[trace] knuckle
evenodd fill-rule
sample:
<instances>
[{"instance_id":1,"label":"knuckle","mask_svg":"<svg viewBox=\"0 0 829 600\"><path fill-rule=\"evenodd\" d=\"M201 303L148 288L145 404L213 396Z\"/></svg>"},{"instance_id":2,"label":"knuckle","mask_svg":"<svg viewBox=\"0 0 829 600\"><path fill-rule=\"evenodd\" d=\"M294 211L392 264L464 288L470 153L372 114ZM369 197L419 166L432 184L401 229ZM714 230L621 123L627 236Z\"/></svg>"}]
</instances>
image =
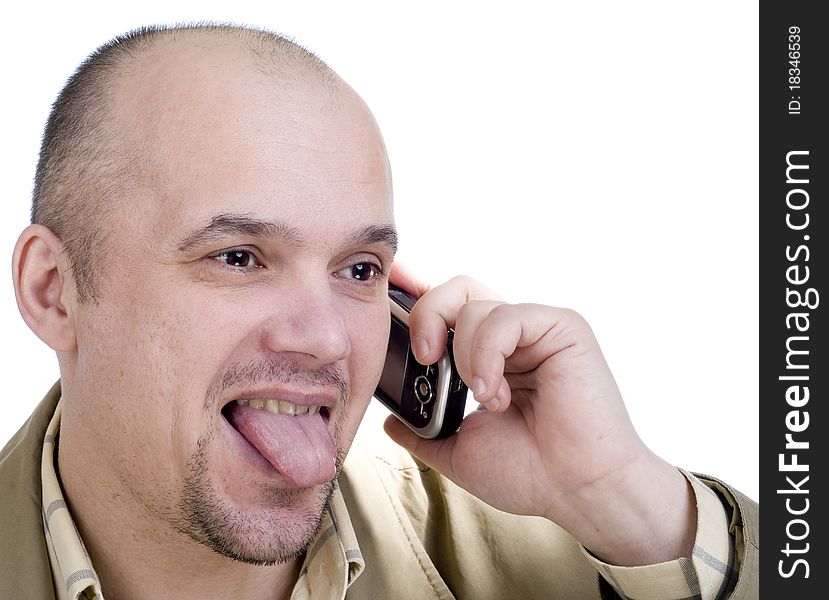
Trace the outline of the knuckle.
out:
<instances>
[{"instance_id":1,"label":"knuckle","mask_svg":"<svg viewBox=\"0 0 829 600\"><path fill-rule=\"evenodd\" d=\"M487 303L482 301L475 300L471 300L463 303L457 310L457 323L475 322L482 316L486 314L482 311L485 311Z\"/></svg>"},{"instance_id":2,"label":"knuckle","mask_svg":"<svg viewBox=\"0 0 829 600\"><path fill-rule=\"evenodd\" d=\"M459 274L452 277L450 281L460 285L464 285L472 281L471 277L463 274Z\"/></svg>"},{"instance_id":3,"label":"knuckle","mask_svg":"<svg viewBox=\"0 0 829 600\"><path fill-rule=\"evenodd\" d=\"M501 319L514 317L517 306L518 305L514 305L506 303L500 303L495 305L490 312L490 315L494 318Z\"/></svg>"},{"instance_id":4,"label":"knuckle","mask_svg":"<svg viewBox=\"0 0 829 600\"><path fill-rule=\"evenodd\" d=\"M572 332L576 339L587 340L593 337L593 332L591 327L588 322L582 314L572 309L562 309L561 317L559 320L562 326L563 330Z\"/></svg>"},{"instance_id":5,"label":"knuckle","mask_svg":"<svg viewBox=\"0 0 829 600\"><path fill-rule=\"evenodd\" d=\"M477 283L474 279L466 275L456 275L449 280L449 283L453 286L459 287L467 291L467 294L472 290Z\"/></svg>"},{"instance_id":6,"label":"knuckle","mask_svg":"<svg viewBox=\"0 0 829 600\"><path fill-rule=\"evenodd\" d=\"M459 307L458 312L458 321L462 321L469 317L473 311L473 302L466 302Z\"/></svg>"},{"instance_id":7,"label":"knuckle","mask_svg":"<svg viewBox=\"0 0 829 600\"><path fill-rule=\"evenodd\" d=\"M573 309L565 308L563 312L564 317L568 323L575 327L580 328L589 328L587 321L582 314Z\"/></svg>"}]
</instances>

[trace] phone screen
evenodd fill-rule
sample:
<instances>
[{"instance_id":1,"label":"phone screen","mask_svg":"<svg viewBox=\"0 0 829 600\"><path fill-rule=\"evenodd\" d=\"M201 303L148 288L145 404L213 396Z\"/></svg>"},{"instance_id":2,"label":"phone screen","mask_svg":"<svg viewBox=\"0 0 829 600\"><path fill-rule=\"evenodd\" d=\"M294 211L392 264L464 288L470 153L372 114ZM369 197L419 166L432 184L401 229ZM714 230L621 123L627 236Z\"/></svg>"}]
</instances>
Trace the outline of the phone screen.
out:
<instances>
[{"instance_id":1,"label":"phone screen","mask_svg":"<svg viewBox=\"0 0 829 600\"><path fill-rule=\"evenodd\" d=\"M404 380L402 375L406 373L407 363L410 354L409 347L409 332L396 319L392 318L386 361L386 367L383 371L380 381L380 387L387 392L388 399L393 401L396 405L400 407Z\"/></svg>"}]
</instances>

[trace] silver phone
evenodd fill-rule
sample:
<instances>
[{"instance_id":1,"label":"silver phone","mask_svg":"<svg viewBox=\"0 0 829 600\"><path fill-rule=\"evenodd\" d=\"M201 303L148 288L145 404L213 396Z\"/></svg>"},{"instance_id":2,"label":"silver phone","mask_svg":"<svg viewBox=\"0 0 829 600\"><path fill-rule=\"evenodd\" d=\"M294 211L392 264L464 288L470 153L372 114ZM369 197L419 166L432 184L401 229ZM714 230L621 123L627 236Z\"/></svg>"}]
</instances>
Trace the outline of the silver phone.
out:
<instances>
[{"instance_id":1,"label":"silver phone","mask_svg":"<svg viewBox=\"0 0 829 600\"><path fill-rule=\"evenodd\" d=\"M445 437L455 432L463 419L468 389L457 372L452 351L453 331L449 329L447 345L442 357L434 364L422 365L415 359L411 349L408 322L408 316L415 303L415 299L404 291L389 284L389 298L391 317L391 327L385 365L375 395L397 418L418 435L424 438Z\"/></svg>"}]
</instances>

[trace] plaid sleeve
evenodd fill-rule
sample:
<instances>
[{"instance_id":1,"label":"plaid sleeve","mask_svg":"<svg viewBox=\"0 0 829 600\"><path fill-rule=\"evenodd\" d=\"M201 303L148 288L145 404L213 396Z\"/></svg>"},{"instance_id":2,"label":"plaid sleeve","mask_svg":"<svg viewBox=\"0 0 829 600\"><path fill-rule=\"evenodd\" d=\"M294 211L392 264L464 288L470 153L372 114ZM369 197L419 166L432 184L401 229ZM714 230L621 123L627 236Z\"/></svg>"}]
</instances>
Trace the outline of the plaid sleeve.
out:
<instances>
[{"instance_id":1,"label":"plaid sleeve","mask_svg":"<svg viewBox=\"0 0 829 600\"><path fill-rule=\"evenodd\" d=\"M601 575L600 587L607 591L602 593L602 598L621 598L627 600L718 600L728 597L736 582L739 569L733 538L729 533L730 506L721 500L717 493L691 474L680 470L690 482L695 495L698 515L696 536L691 558L682 558L672 561L645 566L629 567L614 566L600 561L582 547L584 553Z\"/></svg>"}]
</instances>

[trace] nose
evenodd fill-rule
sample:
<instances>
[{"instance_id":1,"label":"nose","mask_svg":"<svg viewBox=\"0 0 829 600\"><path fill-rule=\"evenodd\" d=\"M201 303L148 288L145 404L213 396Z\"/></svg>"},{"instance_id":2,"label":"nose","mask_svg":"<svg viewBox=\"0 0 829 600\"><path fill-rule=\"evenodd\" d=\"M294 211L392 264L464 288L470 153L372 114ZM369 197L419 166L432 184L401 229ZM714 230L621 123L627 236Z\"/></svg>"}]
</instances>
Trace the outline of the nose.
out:
<instances>
[{"instance_id":1,"label":"nose","mask_svg":"<svg viewBox=\"0 0 829 600\"><path fill-rule=\"evenodd\" d=\"M270 351L284 353L295 353L304 355L306 360L321 366L334 363L347 357L351 351L351 346L345 319L342 310L342 301L328 283L318 282L296 281L287 289L275 290L273 308L264 324L263 335L263 343Z\"/></svg>"}]
</instances>

